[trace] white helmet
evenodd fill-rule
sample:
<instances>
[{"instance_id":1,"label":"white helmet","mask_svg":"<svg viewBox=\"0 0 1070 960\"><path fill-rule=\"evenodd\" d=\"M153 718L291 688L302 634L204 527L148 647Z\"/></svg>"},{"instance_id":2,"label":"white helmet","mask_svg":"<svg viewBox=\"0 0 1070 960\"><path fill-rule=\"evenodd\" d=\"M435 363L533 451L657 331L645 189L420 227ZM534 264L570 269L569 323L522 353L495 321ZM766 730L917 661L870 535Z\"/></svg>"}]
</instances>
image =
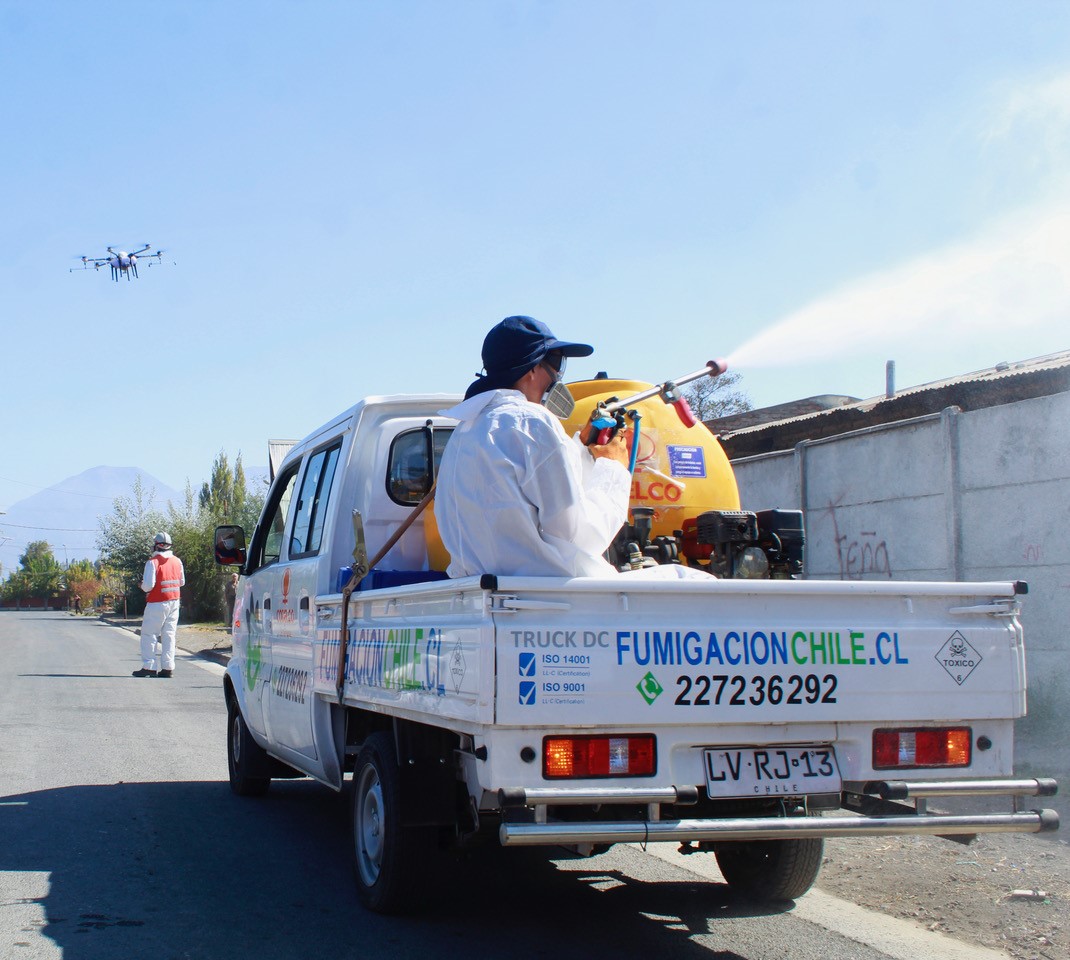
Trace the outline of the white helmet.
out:
<instances>
[{"instance_id":1,"label":"white helmet","mask_svg":"<svg viewBox=\"0 0 1070 960\"><path fill-rule=\"evenodd\" d=\"M154 541L155 549L158 550L167 550L171 548L172 544L170 536L167 532L160 532L155 535Z\"/></svg>"}]
</instances>

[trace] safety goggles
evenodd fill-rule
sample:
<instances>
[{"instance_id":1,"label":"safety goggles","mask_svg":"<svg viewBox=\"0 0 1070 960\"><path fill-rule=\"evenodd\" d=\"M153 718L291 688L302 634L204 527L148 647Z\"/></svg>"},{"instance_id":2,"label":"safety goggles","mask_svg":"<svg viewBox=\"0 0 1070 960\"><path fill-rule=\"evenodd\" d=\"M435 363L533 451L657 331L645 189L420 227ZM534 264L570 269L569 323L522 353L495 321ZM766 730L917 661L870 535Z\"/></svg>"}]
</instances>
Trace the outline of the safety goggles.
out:
<instances>
[{"instance_id":1,"label":"safety goggles","mask_svg":"<svg viewBox=\"0 0 1070 960\"><path fill-rule=\"evenodd\" d=\"M554 374L554 379L559 381L563 378L566 368L567 358L561 353L557 351L552 351L545 356L541 362L541 364Z\"/></svg>"}]
</instances>

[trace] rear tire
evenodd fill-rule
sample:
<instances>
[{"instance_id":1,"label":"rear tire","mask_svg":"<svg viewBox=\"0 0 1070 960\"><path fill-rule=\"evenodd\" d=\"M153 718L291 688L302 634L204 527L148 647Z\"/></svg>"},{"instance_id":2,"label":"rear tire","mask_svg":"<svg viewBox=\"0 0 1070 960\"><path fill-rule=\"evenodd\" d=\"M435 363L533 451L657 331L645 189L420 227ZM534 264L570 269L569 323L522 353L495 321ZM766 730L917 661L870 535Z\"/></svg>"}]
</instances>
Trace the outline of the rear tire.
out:
<instances>
[{"instance_id":1,"label":"rear tire","mask_svg":"<svg viewBox=\"0 0 1070 960\"><path fill-rule=\"evenodd\" d=\"M384 914L396 913L413 906L419 879L418 861L420 832L401 821L401 780L392 735L378 731L368 737L359 753L353 776L351 815L354 875L362 904L374 912Z\"/></svg>"},{"instance_id":2,"label":"rear tire","mask_svg":"<svg viewBox=\"0 0 1070 960\"><path fill-rule=\"evenodd\" d=\"M749 841L727 844L715 852L718 866L730 887L751 898L764 901L780 901L797 899L807 892L817 879L823 859L824 843L823 838L797 838L781 840Z\"/></svg>"},{"instance_id":3,"label":"rear tire","mask_svg":"<svg viewBox=\"0 0 1070 960\"><path fill-rule=\"evenodd\" d=\"M228 715L228 767L230 787L234 793L240 796L262 796L268 790L271 780L270 775L264 775L262 771L269 768L270 758L266 753L254 740L245 722L236 699L232 699L229 704Z\"/></svg>"}]
</instances>

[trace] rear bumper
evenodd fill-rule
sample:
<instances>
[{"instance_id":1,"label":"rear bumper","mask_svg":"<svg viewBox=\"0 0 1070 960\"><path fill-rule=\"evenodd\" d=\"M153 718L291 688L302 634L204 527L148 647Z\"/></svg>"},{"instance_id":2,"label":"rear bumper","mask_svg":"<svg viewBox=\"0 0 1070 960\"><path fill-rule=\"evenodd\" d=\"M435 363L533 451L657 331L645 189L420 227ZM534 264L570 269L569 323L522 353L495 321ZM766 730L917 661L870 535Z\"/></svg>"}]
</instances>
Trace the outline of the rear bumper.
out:
<instances>
[{"instance_id":1,"label":"rear bumper","mask_svg":"<svg viewBox=\"0 0 1070 960\"><path fill-rule=\"evenodd\" d=\"M1039 833L1058 829L1059 817L1052 809L1020 813L961 816L914 815L889 817L861 817L855 816L828 818L809 817L658 821L627 823L616 822L503 824L498 833L503 846L665 842L765 840L811 837L850 837L924 834L950 836L1000 832Z\"/></svg>"},{"instance_id":2,"label":"rear bumper","mask_svg":"<svg viewBox=\"0 0 1070 960\"><path fill-rule=\"evenodd\" d=\"M498 831L502 846L565 845L666 842L732 841L906 835L969 836L982 833L1041 833L1059 829L1059 816L1053 809L960 815L925 813L925 800L939 796L1008 796L1051 796L1058 790L1055 781L1038 779L923 782L891 781L847 785L860 791L843 794L843 806L879 811L874 815L754 817L661 820L658 815L661 803L693 803L694 788L654 790L570 790L566 788L502 790L500 796L503 807L532 807L534 822L504 822ZM547 807L562 805L631 804L646 804L649 819L632 821L555 821L548 819ZM915 800L915 808L890 801Z\"/></svg>"}]
</instances>

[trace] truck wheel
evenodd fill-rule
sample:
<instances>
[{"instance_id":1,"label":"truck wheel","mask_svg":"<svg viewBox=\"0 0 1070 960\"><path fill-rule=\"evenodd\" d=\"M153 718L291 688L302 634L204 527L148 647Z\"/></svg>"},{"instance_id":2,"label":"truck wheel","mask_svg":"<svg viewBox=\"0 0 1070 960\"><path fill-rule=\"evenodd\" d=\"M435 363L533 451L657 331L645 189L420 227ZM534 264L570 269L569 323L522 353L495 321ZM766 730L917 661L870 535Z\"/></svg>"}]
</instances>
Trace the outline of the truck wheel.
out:
<instances>
[{"instance_id":1,"label":"truck wheel","mask_svg":"<svg viewBox=\"0 0 1070 960\"><path fill-rule=\"evenodd\" d=\"M715 852L718 865L729 886L754 899L766 901L779 901L796 899L806 893L816 880L823 860L824 842L822 838L797 838L781 840L752 841L727 844Z\"/></svg>"},{"instance_id":2,"label":"truck wheel","mask_svg":"<svg viewBox=\"0 0 1070 960\"><path fill-rule=\"evenodd\" d=\"M236 699L232 699L229 704L228 717L228 766L230 787L235 794L242 796L261 796L269 789L271 778L260 773L269 764L269 758L265 751L255 742L242 716Z\"/></svg>"},{"instance_id":3,"label":"truck wheel","mask_svg":"<svg viewBox=\"0 0 1070 960\"><path fill-rule=\"evenodd\" d=\"M411 905L417 880L417 831L401 822L401 779L391 734L378 732L368 737L359 753L353 777L352 808L353 869L361 901L369 910L384 914L395 913Z\"/></svg>"}]
</instances>

